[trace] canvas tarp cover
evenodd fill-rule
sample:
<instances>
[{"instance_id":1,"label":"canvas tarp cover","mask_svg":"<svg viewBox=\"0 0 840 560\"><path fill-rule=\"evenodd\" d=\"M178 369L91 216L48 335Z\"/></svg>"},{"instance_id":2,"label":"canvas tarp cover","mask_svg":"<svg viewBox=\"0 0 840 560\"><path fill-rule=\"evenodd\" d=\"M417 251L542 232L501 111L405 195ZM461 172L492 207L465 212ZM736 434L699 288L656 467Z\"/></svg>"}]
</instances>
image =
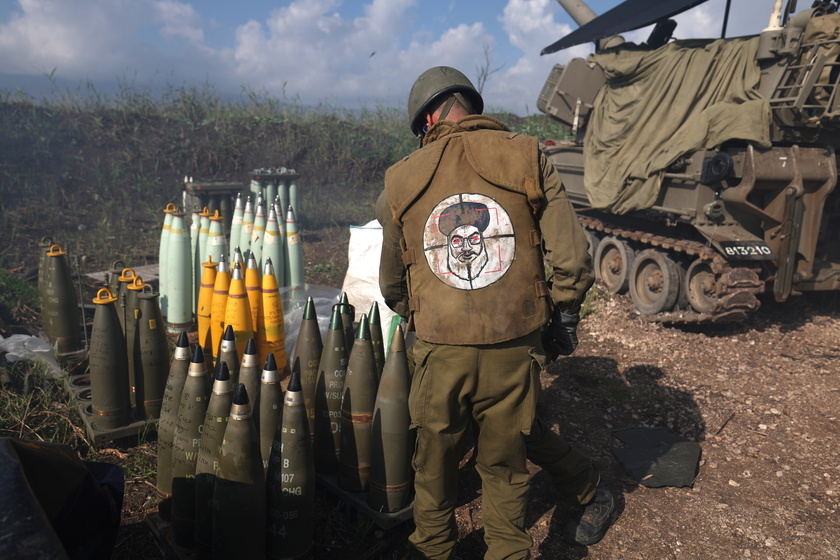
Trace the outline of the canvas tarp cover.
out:
<instances>
[{"instance_id":1,"label":"canvas tarp cover","mask_svg":"<svg viewBox=\"0 0 840 560\"><path fill-rule=\"evenodd\" d=\"M585 138L585 187L592 206L619 214L651 207L657 200L663 171L683 154L700 149L708 149L732 139L747 140L760 147L770 147L770 104L755 91L761 74L755 60L758 37L743 39L674 42L652 51L625 50L591 55L590 60L603 68L608 81L596 98Z\"/></svg>"}]
</instances>

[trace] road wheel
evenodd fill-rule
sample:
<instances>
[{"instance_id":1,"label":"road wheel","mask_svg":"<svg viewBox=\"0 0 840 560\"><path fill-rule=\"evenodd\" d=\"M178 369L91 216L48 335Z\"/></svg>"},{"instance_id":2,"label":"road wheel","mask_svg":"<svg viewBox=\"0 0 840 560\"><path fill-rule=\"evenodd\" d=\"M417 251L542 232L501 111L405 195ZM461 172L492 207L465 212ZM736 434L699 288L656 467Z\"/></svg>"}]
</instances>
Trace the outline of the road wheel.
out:
<instances>
[{"instance_id":1,"label":"road wheel","mask_svg":"<svg viewBox=\"0 0 840 560\"><path fill-rule=\"evenodd\" d=\"M701 259L696 259L689 267L686 276L684 288L689 303L693 309L699 313L708 313L714 311L718 304L719 300L716 291L716 279L709 262Z\"/></svg>"},{"instance_id":2,"label":"road wheel","mask_svg":"<svg viewBox=\"0 0 840 560\"><path fill-rule=\"evenodd\" d=\"M594 264L596 279L602 282L613 293L625 293L628 288L631 268L636 254L627 243L613 236L609 236L600 240L595 251Z\"/></svg>"},{"instance_id":3,"label":"road wheel","mask_svg":"<svg viewBox=\"0 0 840 560\"><path fill-rule=\"evenodd\" d=\"M647 249L640 252L636 257L630 272L631 279L629 289L632 300L642 314L656 314L669 311L673 308L678 298L680 287L680 276L677 264L665 254L655 249Z\"/></svg>"}]
</instances>

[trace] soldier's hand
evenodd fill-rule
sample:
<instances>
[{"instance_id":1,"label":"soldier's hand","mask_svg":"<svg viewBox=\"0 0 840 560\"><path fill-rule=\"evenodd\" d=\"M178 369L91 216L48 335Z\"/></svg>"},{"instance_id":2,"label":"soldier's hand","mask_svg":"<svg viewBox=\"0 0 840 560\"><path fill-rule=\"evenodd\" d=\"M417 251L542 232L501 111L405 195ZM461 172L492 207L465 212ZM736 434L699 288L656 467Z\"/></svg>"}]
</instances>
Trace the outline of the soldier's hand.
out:
<instances>
[{"instance_id":1,"label":"soldier's hand","mask_svg":"<svg viewBox=\"0 0 840 560\"><path fill-rule=\"evenodd\" d=\"M556 310L553 315L551 322L543 333L542 341L545 352L550 361L554 360L560 355L566 356L572 354L578 345L578 340L576 332L579 321L579 314L567 314Z\"/></svg>"}]
</instances>

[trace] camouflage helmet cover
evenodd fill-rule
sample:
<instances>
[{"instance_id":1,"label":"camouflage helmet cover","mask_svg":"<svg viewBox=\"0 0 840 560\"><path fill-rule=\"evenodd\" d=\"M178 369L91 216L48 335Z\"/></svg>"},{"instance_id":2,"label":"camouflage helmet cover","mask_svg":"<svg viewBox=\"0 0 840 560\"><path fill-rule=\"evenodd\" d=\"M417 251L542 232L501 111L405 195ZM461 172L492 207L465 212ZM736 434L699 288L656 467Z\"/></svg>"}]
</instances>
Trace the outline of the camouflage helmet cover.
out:
<instances>
[{"instance_id":1,"label":"camouflage helmet cover","mask_svg":"<svg viewBox=\"0 0 840 560\"><path fill-rule=\"evenodd\" d=\"M410 127L413 134L419 135L423 125L423 116L427 109L437 101L452 93L461 93L466 97L476 114L481 114L483 110L483 99L468 78L461 72L456 69L445 66L437 66L427 70L420 75L412 86L408 100L408 112L410 120Z\"/></svg>"}]
</instances>

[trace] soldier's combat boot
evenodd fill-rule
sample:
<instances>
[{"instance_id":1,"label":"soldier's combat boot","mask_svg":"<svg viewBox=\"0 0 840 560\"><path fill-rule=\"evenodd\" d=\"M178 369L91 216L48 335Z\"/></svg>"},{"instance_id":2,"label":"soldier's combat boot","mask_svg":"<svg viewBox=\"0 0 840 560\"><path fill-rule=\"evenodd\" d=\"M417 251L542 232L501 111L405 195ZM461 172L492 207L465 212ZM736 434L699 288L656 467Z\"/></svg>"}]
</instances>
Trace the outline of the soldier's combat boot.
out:
<instances>
[{"instance_id":1,"label":"soldier's combat boot","mask_svg":"<svg viewBox=\"0 0 840 560\"><path fill-rule=\"evenodd\" d=\"M598 486L594 497L589 503L585 504L579 516L569 522L565 527L563 537L569 543L587 546L597 543L603 538L609 528L619 517L619 508L613 495L607 486L602 481Z\"/></svg>"}]
</instances>

